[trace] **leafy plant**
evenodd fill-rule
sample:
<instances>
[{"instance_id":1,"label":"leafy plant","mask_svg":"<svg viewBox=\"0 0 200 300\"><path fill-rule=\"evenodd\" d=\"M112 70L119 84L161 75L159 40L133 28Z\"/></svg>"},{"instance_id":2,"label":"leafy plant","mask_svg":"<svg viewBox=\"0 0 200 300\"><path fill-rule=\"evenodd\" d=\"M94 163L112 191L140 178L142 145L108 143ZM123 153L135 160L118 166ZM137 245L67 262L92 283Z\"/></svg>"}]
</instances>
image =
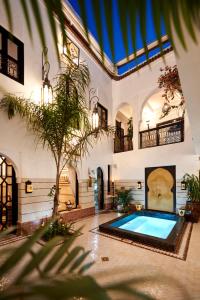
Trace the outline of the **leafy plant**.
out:
<instances>
[{"instance_id":1,"label":"leafy plant","mask_svg":"<svg viewBox=\"0 0 200 300\"><path fill-rule=\"evenodd\" d=\"M169 114L170 110L177 109L182 110L182 116L184 115L185 111L185 102L179 76L177 67L176 65L172 67L171 66L167 66L164 68L160 68L161 72L163 72L160 76L158 80L159 88L164 90L164 94L162 96L165 100L164 106L163 107L162 114L160 118L162 118ZM175 97L179 97L179 103L177 104L173 103L173 101Z\"/></svg>"},{"instance_id":2,"label":"leafy plant","mask_svg":"<svg viewBox=\"0 0 200 300\"><path fill-rule=\"evenodd\" d=\"M86 261L91 251L85 251L83 247L72 245L82 229L76 230L76 234L67 238L58 235L46 243L43 247L39 247L37 243L45 233L52 221L34 232L32 236L28 238L16 248L15 247L1 248L0 251L1 258L0 263L0 300L24 300L35 299L39 300L56 299L84 299L111 300L110 292L113 291L122 293L123 300L128 295L132 296L132 299L139 299L152 300L153 298L145 293L141 292L134 288L133 280L126 281L118 283L107 283L103 287L98 284L92 276L83 274L94 264L94 261ZM0 234L0 238L4 237L13 230L9 229L9 231ZM153 278L141 277L139 281L144 282ZM13 274L13 271L15 275L10 282L8 274ZM18 272L14 272L17 268Z\"/></svg>"},{"instance_id":3,"label":"leafy plant","mask_svg":"<svg viewBox=\"0 0 200 300\"><path fill-rule=\"evenodd\" d=\"M120 189L118 191L118 189L115 191L117 195L117 200L116 198L117 205L122 205L125 212L128 211L130 202L132 199L132 189L128 189L122 188Z\"/></svg>"},{"instance_id":4,"label":"leafy plant","mask_svg":"<svg viewBox=\"0 0 200 300\"><path fill-rule=\"evenodd\" d=\"M89 149L103 134L109 135L115 130L111 127L93 129L91 124L85 96L86 90L90 81L89 70L85 64L81 64L77 67L73 63L69 63L66 69L62 69L60 74L55 78L56 83L53 89L53 102L47 105L39 105L34 103L27 99L10 95L4 96L0 103L0 109L2 109L8 114L9 120L17 114L26 121L29 130L33 132L41 143L51 151L56 165L56 180L54 192L54 206L53 211L54 215L58 214L59 188L59 183L62 170L67 165L76 165L76 162L88 153Z\"/></svg>"},{"instance_id":5,"label":"leafy plant","mask_svg":"<svg viewBox=\"0 0 200 300\"><path fill-rule=\"evenodd\" d=\"M191 174L187 174L189 173L185 174L183 178L186 183L186 185L188 197L192 202L200 202L200 178L197 176L193 174L189 175Z\"/></svg>"},{"instance_id":6,"label":"leafy plant","mask_svg":"<svg viewBox=\"0 0 200 300\"><path fill-rule=\"evenodd\" d=\"M56 220L55 221L50 223L49 226L42 237L45 241L48 241L57 236L61 236L68 237L74 234L73 225L73 223L65 223L62 218L60 218ZM42 223L42 226L44 226L44 223Z\"/></svg>"},{"instance_id":7,"label":"leafy plant","mask_svg":"<svg viewBox=\"0 0 200 300\"><path fill-rule=\"evenodd\" d=\"M128 136L131 138L133 137L133 120L131 116L128 120L127 125L128 126L127 131Z\"/></svg>"}]
</instances>

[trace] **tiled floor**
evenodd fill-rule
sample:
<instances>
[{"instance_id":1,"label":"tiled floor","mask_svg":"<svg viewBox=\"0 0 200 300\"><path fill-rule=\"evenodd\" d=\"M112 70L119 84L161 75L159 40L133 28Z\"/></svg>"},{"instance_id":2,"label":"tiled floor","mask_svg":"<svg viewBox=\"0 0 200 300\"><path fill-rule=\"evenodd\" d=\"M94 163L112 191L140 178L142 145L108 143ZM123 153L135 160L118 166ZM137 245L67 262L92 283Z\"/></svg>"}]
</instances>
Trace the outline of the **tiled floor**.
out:
<instances>
[{"instance_id":1,"label":"tiled floor","mask_svg":"<svg viewBox=\"0 0 200 300\"><path fill-rule=\"evenodd\" d=\"M148 292L157 299L162 300L200 300L200 223L194 224L186 261L181 260L140 248L90 232L90 230L107 221L116 217L117 213L101 214L78 221L75 225L77 228L84 225L83 234L78 237L75 244L82 246L87 250L92 249L87 261L95 260L95 264L87 273L94 275L97 280L101 284L120 281L127 279L132 279L133 283L136 278L146 276L152 280L145 282L140 280L140 284L135 284L137 289ZM134 298L123 297L119 297L119 294L116 294L113 299L129 300ZM101 257L109 257L109 261L102 261ZM13 273L11 277L16 277ZM38 243L37 247L41 247Z\"/></svg>"},{"instance_id":2,"label":"tiled floor","mask_svg":"<svg viewBox=\"0 0 200 300\"><path fill-rule=\"evenodd\" d=\"M90 232L91 229L97 227L98 225L116 217L116 213L111 213L107 214L102 214L82 220L76 223L77 227L84 224L83 234L77 239L76 243L85 247L85 249L91 249L90 260L96 260L95 265L87 272L94 275L101 282L109 282L115 280L117 281L125 279L136 278L140 276L154 276L154 281L152 282L142 284L138 284L137 287L147 291L157 299L167 300L178 299L191 299L200 300L200 261L199 257L200 253L200 223L194 225L190 242L186 261L179 260L171 257L136 247ZM105 257L105 256L109 257L109 261L102 261L101 257Z\"/></svg>"}]
</instances>

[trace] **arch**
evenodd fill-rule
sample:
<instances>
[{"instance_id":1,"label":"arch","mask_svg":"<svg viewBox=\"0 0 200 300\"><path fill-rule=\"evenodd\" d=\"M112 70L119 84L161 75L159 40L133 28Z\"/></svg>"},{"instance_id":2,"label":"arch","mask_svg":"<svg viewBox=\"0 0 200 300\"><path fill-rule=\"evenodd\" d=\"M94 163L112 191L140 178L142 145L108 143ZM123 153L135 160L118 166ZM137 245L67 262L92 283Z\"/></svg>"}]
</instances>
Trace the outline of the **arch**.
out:
<instances>
[{"instance_id":1,"label":"arch","mask_svg":"<svg viewBox=\"0 0 200 300\"><path fill-rule=\"evenodd\" d=\"M120 103L115 110L115 112L113 116L113 121L115 122L116 117L118 112L119 111L125 107L129 107L131 109L131 113L130 113L133 118L133 108L131 104L127 102L122 102L124 103Z\"/></svg>"},{"instance_id":2,"label":"arch","mask_svg":"<svg viewBox=\"0 0 200 300\"><path fill-rule=\"evenodd\" d=\"M17 165L13 160L12 158L11 160L11 157L4 153L8 151L1 151L0 149L0 156L3 156L7 158L5 159L7 159L11 162L14 169L15 170L16 178L17 183L20 183L21 181L21 174L19 169Z\"/></svg>"},{"instance_id":3,"label":"arch","mask_svg":"<svg viewBox=\"0 0 200 300\"><path fill-rule=\"evenodd\" d=\"M140 111L140 116L139 127L140 131L148 129L147 126L151 128L157 127L156 126L156 124L167 121L173 120L182 117L182 113L180 116L180 110L178 109L171 109L168 114L164 115L163 112L163 108L165 101L166 100L162 97L163 93L164 92L160 89L154 89L145 99L145 100L142 105ZM174 97L172 105L179 106L180 101L179 97Z\"/></svg>"},{"instance_id":4,"label":"arch","mask_svg":"<svg viewBox=\"0 0 200 300\"><path fill-rule=\"evenodd\" d=\"M160 92L160 90L158 87L156 88L152 90L150 90L152 91L148 93L145 97L140 108L140 117L141 117L143 109L146 103L149 99L150 98L154 95Z\"/></svg>"},{"instance_id":5,"label":"arch","mask_svg":"<svg viewBox=\"0 0 200 300\"><path fill-rule=\"evenodd\" d=\"M60 181L60 187L59 206L59 211L63 211L75 208L79 205L79 189L78 176L76 168L72 166L66 166L62 171Z\"/></svg>"},{"instance_id":6,"label":"arch","mask_svg":"<svg viewBox=\"0 0 200 300\"><path fill-rule=\"evenodd\" d=\"M6 156L2 155L0 155L0 230L10 226L16 225L18 220L18 186L16 180L16 173L12 163Z\"/></svg>"},{"instance_id":7,"label":"arch","mask_svg":"<svg viewBox=\"0 0 200 300\"><path fill-rule=\"evenodd\" d=\"M114 151L115 153L133 150L133 109L131 105L127 103L123 103L118 107L118 111L116 112L115 119L115 127L116 127L114 143Z\"/></svg>"},{"instance_id":8,"label":"arch","mask_svg":"<svg viewBox=\"0 0 200 300\"><path fill-rule=\"evenodd\" d=\"M161 93L162 94L160 89L158 88L153 89L151 92L148 93L148 94L144 99L140 108L139 119L140 117L138 127L140 131L141 125L142 121L143 123L142 116L142 115L144 108L149 100L151 98L155 95L159 93Z\"/></svg>"}]
</instances>

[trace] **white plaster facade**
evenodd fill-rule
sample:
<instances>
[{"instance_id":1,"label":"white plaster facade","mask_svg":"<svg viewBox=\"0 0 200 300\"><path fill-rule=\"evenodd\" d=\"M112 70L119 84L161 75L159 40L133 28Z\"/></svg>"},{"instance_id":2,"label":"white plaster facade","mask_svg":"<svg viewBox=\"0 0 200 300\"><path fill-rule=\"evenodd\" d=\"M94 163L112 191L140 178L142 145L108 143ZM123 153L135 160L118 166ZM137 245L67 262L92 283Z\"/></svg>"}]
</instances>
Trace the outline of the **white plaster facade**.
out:
<instances>
[{"instance_id":1,"label":"white plaster facade","mask_svg":"<svg viewBox=\"0 0 200 300\"><path fill-rule=\"evenodd\" d=\"M69 31L70 38L79 46L81 60L85 61L89 67L91 78L90 87L98 88L98 94L101 104L108 109L108 124L114 125L117 111L123 103L128 103L133 109L133 125L134 133L133 138L134 150L123 153L113 154L113 142L112 138L102 140L91 149L90 155L79 164L77 171L80 187L80 204L82 208L94 207L93 191L87 189L88 169L95 170L99 167L103 169L105 185L105 196L107 196L107 165L113 165L112 175L117 185L127 185L131 182L131 187L135 187L137 180L144 182L144 167L176 165L177 186L180 186L181 177L187 172L196 173L199 168L199 158L195 153L190 125L187 114L185 118L185 140L181 143L146 149L139 149L138 134L141 120L142 108L149 97L158 91L157 82L160 72L160 68L164 65L162 57L152 62L151 67L147 66L119 81L112 79L95 60L77 38ZM28 132L24 123L17 117L11 120L8 119L5 113L0 111L0 153L8 157L13 163L16 172L19 185L19 219L21 223L37 220L50 215L52 210L52 202L47 195L55 179L55 165L50 152L35 143L35 137ZM13 34L24 43L24 86L0 73L0 97L6 92L28 97L36 101L39 99L42 82L41 77L41 64L42 48L33 22L33 43L31 41L17 0L12 2L14 15ZM47 39L46 43L49 50L48 54L51 67L50 72L50 80L56 75L59 69L49 27L45 26ZM8 30L8 25L2 7L2 1L0 0L0 25ZM24 183L27 178L33 182L34 191L31 195L25 193ZM168 65L176 65L175 53L171 52L166 55L166 61ZM177 207L185 202L186 196L182 192L177 199ZM144 188L139 195L133 198L144 202ZM47 24L46 18L41 0L41 10L44 15L44 23ZM187 92L186 99L190 96ZM135 195L139 194L135 190Z\"/></svg>"}]
</instances>

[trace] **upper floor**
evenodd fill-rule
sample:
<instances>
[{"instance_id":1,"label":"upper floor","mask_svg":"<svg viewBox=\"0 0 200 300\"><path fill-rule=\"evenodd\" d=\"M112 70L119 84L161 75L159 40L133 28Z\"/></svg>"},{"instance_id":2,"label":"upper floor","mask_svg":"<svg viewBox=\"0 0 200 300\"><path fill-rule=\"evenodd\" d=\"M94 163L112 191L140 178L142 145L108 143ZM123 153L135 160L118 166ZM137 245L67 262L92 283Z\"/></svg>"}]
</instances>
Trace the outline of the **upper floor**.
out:
<instances>
[{"instance_id":1,"label":"upper floor","mask_svg":"<svg viewBox=\"0 0 200 300\"><path fill-rule=\"evenodd\" d=\"M160 68L164 66L164 62L159 55L152 60L151 65L145 64L139 70L134 70L127 76L117 78L112 75L112 67L107 59L104 66L99 60L98 45L93 41L92 48L89 48L77 33L78 27L74 29L74 23L68 24L66 28L68 36L68 40L67 44L63 44L62 35L58 28L59 51L61 59L61 66L59 64L57 59L50 28L44 14L44 22L47 34L46 45L48 49L48 60L49 64L48 77L52 84L55 76L61 68L67 64L66 52L70 51L72 58L76 64L82 61L87 64L90 72L91 80L86 97L88 99L88 108L92 111L98 101L99 126L104 126L111 125L116 126L116 135L114 141L110 137L109 141L103 140L92 149L90 155L90 159L91 169L96 168L96 164L107 165L113 161L113 153L128 151L139 156L138 151L148 151L149 147L162 146L167 148L169 144L181 142L186 152L193 153L190 126L186 113L184 122L180 111L174 110L166 117L161 117L164 101L163 103L162 93L158 87L158 79L160 75ZM9 34L9 27L6 19L3 13L3 9L0 9L0 52L1 56L0 73L0 79L3 90L1 95L5 92L13 93L19 96L24 96L38 103L41 101L41 91L43 84L43 64L42 59L44 52L42 48L33 21L33 42L30 38L25 25L25 21L20 10L18 0L12 3L15 16L12 35ZM172 66L176 64L176 60L173 51L168 51L165 56L165 60L166 64ZM88 168L88 162L84 162L82 167L82 175L84 178ZM20 153L26 150L21 149L19 144L14 150ZM40 1L41 11L44 13L44 2ZM93 88L94 93L90 98L90 92ZM9 144L11 142L4 138L4 142ZM91 108L89 105L92 97Z\"/></svg>"}]
</instances>

